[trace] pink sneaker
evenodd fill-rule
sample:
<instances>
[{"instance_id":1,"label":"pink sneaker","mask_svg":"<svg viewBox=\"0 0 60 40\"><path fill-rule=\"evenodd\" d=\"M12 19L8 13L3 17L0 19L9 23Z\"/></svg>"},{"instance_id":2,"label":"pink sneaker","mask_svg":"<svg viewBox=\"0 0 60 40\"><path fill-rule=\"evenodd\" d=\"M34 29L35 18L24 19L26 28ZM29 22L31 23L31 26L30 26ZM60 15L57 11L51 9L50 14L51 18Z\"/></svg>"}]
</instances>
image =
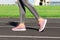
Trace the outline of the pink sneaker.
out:
<instances>
[{"instance_id":1,"label":"pink sneaker","mask_svg":"<svg viewBox=\"0 0 60 40\"><path fill-rule=\"evenodd\" d=\"M42 24L42 28L39 29L39 32L42 32L44 29L47 22L47 20L46 18Z\"/></svg>"},{"instance_id":2,"label":"pink sneaker","mask_svg":"<svg viewBox=\"0 0 60 40\"><path fill-rule=\"evenodd\" d=\"M16 28L12 28L12 31L26 31L26 28L22 28L14 27Z\"/></svg>"}]
</instances>

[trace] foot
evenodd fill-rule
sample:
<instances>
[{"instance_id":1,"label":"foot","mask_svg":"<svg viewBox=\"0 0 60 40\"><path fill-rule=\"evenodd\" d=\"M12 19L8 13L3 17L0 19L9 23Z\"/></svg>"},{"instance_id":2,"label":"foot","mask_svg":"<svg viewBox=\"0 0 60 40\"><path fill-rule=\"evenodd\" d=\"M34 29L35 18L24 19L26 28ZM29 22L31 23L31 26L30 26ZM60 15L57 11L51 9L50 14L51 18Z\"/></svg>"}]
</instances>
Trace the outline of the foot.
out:
<instances>
[{"instance_id":1,"label":"foot","mask_svg":"<svg viewBox=\"0 0 60 40\"><path fill-rule=\"evenodd\" d=\"M12 28L12 31L26 31L25 25L24 24L20 24L16 27Z\"/></svg>"},{"instance_id":2,"label":"foot","mask_svg":"<svg viewBox=\"0 0 60 40\"><path fill-rule=\"evenodd\" d=\"M42 32L44 29L47 22L47 19L44 19L43 21L39 23L40 27L39 32Z\"/></svg>"}]
</instances>

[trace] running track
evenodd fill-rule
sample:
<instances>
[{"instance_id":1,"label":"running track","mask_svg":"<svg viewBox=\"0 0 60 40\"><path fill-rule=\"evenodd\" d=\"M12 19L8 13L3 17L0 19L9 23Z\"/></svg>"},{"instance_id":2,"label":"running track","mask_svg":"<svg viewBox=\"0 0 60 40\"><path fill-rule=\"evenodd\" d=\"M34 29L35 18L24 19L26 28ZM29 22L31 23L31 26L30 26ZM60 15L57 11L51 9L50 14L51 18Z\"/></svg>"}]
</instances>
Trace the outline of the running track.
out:
<instances>
[{"instance_id":1,"label":"running track","mask_svg":"<svg viewBox=\"0 0 60 40\"><path fill-rule=\"evenodd\" d=\"M39 27L36 20L34 19L26 19L26 25L27 31L23 32L13 32L11 29L11 28L16 26L19 22L19 21L18 17L17 19L11 18L0 18L0 40L60 40L60 19L59 18L55 19L50 18L50 20L48 17L48 22L44 31L45 32L38 32L38 29Z\"/></svg>"}]
</instances>

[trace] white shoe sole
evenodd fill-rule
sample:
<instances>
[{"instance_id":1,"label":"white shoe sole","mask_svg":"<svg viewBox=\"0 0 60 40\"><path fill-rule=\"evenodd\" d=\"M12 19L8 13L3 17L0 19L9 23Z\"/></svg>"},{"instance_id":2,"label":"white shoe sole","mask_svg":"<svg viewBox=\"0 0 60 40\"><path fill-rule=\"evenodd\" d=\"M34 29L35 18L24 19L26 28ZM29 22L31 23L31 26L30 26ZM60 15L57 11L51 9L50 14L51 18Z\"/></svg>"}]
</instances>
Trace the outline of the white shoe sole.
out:
<instances>
[{"instance_id":1,"label":"white shoe sole","mask_svg":"<svg viewBox=\"0 0 60 40\"><path fill-rule=\"evenodd\" d=\"M43 31L46 25L47 21L47 19L45 19L45 22L42 29L39 29L39 32Z\"/></svg>"},{"instance_id":2,"label":"white shoe sole","mask_svg":"<svg viewBox=\"0 0 60 40\"><path fill-rule=\"evenodd\" d=\"M12 29L12 31L26 31L26 29Z\"/></svg>"}]
</instances>

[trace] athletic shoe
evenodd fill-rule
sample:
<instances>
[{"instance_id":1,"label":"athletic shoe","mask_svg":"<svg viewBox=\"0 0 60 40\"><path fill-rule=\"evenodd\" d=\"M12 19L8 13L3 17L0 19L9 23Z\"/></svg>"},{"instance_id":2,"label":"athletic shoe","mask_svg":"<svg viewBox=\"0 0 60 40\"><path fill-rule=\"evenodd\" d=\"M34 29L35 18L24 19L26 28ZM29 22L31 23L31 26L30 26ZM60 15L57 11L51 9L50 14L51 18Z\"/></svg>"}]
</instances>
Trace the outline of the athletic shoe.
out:
<instances>
[{"instance_id":1,"label":"athletic shoe","mask_svg":"<svg viewBox=\"0 0 60 40\"><path fill-rule=\"evenodd\" d=\"M42 28L39 29L39 32L42 32L44 29L47 22L47 19L44 19L44 22L42 24Z\"/></svg>"}]
</instances>

